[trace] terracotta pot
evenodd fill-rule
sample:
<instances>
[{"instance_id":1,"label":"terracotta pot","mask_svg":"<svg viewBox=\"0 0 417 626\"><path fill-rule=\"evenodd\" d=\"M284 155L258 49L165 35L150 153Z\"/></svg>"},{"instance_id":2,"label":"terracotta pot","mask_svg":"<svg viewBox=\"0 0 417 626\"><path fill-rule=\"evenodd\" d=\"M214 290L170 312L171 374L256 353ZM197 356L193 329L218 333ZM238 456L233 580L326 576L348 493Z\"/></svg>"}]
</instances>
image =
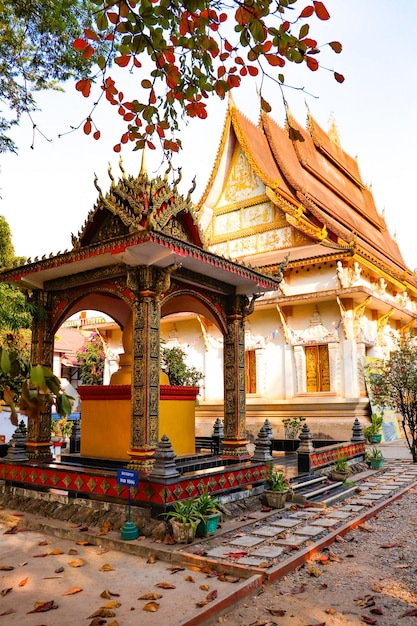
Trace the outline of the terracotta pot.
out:
<instances>
[{"instance_id":1,"label":"terracotta pot","mask_svg":"<svg viewBox=\"0 0 417 626\"><path fill-rule=\"evenodd\" d=\"M331 479L338 482L345 482L349 476L349 472L346 472L334 470L331 473Z\"/></svg>"},{"instance_id":2,"label":"terracotta pot","mask_svg":"<svg viewBox=\"0 0 417 626\"><path fill-rule=\"evenodd\" d=\"M267 502L269 507L277 509L283 508L287 499L288 491L283 491L265 490L265 494Z\"/></svg>"},{"instance_id":3,"label":"terracotta pot","mask_svg":"<svg viewBox=\"0 0 417 626\"><path fill-rule=\"evenodd\" d=\"M191 543L194 541L197 527L200 521L195 519L194 526L190 523L185 523L171 518L170 522L172 527L173 533L173 537L176 543Z\"/></svg>"}]
</instances>

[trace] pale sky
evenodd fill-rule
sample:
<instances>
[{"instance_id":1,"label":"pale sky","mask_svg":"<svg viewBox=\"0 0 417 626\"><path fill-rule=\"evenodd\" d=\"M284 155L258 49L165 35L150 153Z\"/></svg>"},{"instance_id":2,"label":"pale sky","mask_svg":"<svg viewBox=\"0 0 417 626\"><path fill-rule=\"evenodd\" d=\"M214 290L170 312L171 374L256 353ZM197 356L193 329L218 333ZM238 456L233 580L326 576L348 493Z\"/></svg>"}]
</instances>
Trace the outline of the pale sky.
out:
<instances>
[{"instance_id":1,"label":"pale sky","mask_svg":"<svg viewBox=\"0 0 417 626\"><path fill-rule=\"evenodd\" d=\"M396 236L405 261L411 270L417 267L416 217L417 197L413 186L416 174L417 120L417 86L415 65L415 43L417 39L417 1L411 0L394 4L387 0L324 0L332 18L327 22L316 22L311 27L311 36L320 31L320 42L339 40L343 46L343 54L326 53L323 64L345 75L346 81L340 86L327 71L284 70L288 82L304 88L311 95L291 89L286 90L285 95L292 113L301 124L305 125L307 112L306 103L318 123L327 130L331 115L335 119L342 146L350 155L357 156L363 181L371 186L378 211L384 211L390 233ZM65 93L45 94L38 101L43 111L34 115L35 123L52 142L46 141L37 133L34 150L30 148L32 137L31 123L26 118L13 136L19 147L18 155L0 155L0 212L10 224L16 254L31 257L71 249L71 232L78 233L98 197L93 182L95 171L104 193L111 183L106 172L110 161L117 180L119 156L111 149L121 136L116 113L104 103L99 115L100 141L84 136L81 130L61 138L59 134L78 124L89 112L92 104L68 85ZM227 102L212 101L207 120L191 122L182 137L185 148L176 159L176 166L181 165L183 174L182 192L186 194L193 178L197 175L197 187L192 200L198 201L207 183L218 147L226 112ZM252 120L258 121L259 107L256 92L257 80L252 79L250 84L233 92L237 107ZM272 116L281 125L285 119L280 91L271 84L265 94L273 107ZM121 152L127 174L139 173L141 155L128 145ZM165 172L160 153L147 153L148 174Z\"/></svg>"}]
</instances>

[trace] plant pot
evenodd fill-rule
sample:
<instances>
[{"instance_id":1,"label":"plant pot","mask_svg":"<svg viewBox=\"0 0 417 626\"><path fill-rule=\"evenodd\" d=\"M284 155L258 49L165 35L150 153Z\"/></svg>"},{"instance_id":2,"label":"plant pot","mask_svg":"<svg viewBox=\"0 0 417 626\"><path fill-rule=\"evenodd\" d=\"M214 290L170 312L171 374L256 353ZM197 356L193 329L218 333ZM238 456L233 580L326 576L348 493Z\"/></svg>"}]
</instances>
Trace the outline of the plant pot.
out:
<instances>
[{"instance_id":1,"label":"plant pot","mask_svg":"<svg viewBox=\"0 0 417 626\"><path fill-rule=\"evenodd\" d=\"M268 506L275 509L279 509L284 507L287 497L289 491L281 491L265 490L265 494Z\"/></svg>"},{"instance_id":2,"label":"plant pot","mask_svg":"<svg viewBox=\"0 0 417 626\"><path fill-rule=\"evenodd\" d=\"M370 464L372 469L376 469L381 467L383 463L384 459L370 459Z\"/></svg>"},{"instance_id":3,"label":"plant pot","mask_svg":"<svg viewBox=\"0 0 417 626\"><path fill-rule=\"evenodd\" d=\"M369 435L368 438L370 444L373 444L380 443L382 439L382 434L379 434L375 435Z\"/></svg>"},{"instance_id":4,"label":"plant pot","mask_svg":"<svg viewBox=\"0 0 417 626\"><path fill-rule=\"evenodd\" d=\"M333 470L330 475L332 480L339 482L345 482L349 476L349 472L345 472L341 471Z\"/></svg>"},{"instance_id":5,"label":"plant pot","mask_svg":"<svg viewBox=\"0 0 417 626\"><path fill-rule=\"evenodd\" d=\"M185 523L171 518L170 522L172 527L174 541L177 543L192 543L195 538L197 528L200 520L195 520L193 525L190 523Z\"/></svg>"},{"instance_id":6,"label":"plant pot","mask_svg":"<svg viewBox=\"0 0 417 626\"><path fill-rule=\"evenodd\" d=\"M204 517L204 519L200 521L199 526L198 524L196 535L199 537L206 537L215 533L218 528L219 524L221 520L221 513L214 513Z\"/></svg>"}]
</instances>

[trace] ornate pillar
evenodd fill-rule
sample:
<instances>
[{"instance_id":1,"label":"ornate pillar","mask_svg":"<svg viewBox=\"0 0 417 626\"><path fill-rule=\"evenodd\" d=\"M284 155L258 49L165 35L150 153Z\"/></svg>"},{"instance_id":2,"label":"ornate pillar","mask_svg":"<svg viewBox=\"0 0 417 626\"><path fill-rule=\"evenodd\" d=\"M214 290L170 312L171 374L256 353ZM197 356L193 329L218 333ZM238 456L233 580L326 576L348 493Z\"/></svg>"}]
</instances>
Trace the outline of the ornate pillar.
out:
<instances>
[{"instance_id":1,"label":"ornate pillar","mask_svg":"<svg viewBox=\"0 0 417 626\"><path fill-rule=\"evenodd\" d=\"M160 388L159 383L160 361L160 296L170 286L170 274L178 267L174 265L164 270L154 267L141 266L128 271L128 286L136 297L132 307L132 402L131 425L131 448L129 452L131 459L128 467L146 473L152 470L154 462L154 455L159 439L159 402Z\"/></svg>"},{"instance_id":2,"label":"ornate pillar","mask_svg":"<svg viewBox=\"0 0 417 626\"><path fill-rule=\"evenodd\" d=\"M224 423L223 456L244 459L250 457L247 448L248 441L246 437L246 400L245 377L245 345L244 338L245 318L253 311L255 297L250 302L246 296L235 296L233 300L231 309L227 316L227 326L224 347Z\"/></svg>"},{"instance_id":3,"label":"ornate pillar","mask_svg":"<svg viewBox=\"0 0 417 626\"><path fill-rule=\"evenodd\" d=\"M32 297L32 302L36 305L34 318L32 326L31 361L32 365L40 364L49 368L53 369L53 351L54 335L52 331L51 314L51 295L47 292L37 290ZM26 447L27 456L29 460L51 462L53 458L50 448L51 436L51 404L49 396L45 396L44 400L40 405L40 411L28 414L28 427Z\"/></svg>"}]
</instances>

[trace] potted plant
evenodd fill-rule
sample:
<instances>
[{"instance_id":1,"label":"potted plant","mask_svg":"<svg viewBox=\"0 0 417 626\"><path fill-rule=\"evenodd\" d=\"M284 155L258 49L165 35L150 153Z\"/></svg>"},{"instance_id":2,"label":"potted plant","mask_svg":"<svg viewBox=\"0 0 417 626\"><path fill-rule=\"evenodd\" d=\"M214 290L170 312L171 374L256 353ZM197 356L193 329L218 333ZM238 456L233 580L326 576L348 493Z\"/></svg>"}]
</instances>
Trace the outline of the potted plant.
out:
<instances>
[{"instance_id":1,"label":"potted plant","mask_svg":"<svg viewBox=\"0 0 417 626\"><path fill-rule=\"evenodd\" d=\"M342 456L338 456L335 460L334 468L331 473L331 478L336 481L340 481L345 482L350 473L348 466L348 459Z\"/></svg>"},{"instance_id":2,"label":"potted plant","mask_svg":"<svg viewBox=\"0 0 417 626\"><path fill-rule=\"evenodd\" d=\"M383 463L384 459L383 455L381 450L375 446L370 450L372 451L368 452L367 451L366 457L370 464L371 468L376 469L381 467Z\"/></svg>"},{"instance_id":3,"label":"potted plant","mask_svg":"<svg viewBox=\"0 0 417 626\"><path fill-rule=\"evenodd\" d=\"M264 490L268 506L279 509L284 507L288 494L292 494L292 490L290 486L289 480L284 474L274 467L271 460L268 464L267 482L268 488Z\"/></svg>"},{"instance_id":4,"label":"potted plant","mask_svg":"<svg viewBox=\"0 0 417 626\"><path fill-rule=\"evenodd\" d=\"M285 437L289 439L297 439L298 435L302 429L303 423L307 419L301 416L290 418L285 418L281 420L284 426Z\"/></svg>"},{"instance_id":5,"label":"potted plant","mask_svg":"<svg viewBox=\"0 0 417 626\"><path fill-rule=\"evenodd\" d=\"M382 438L382 432L383 416L373 413L371 416L371 424L364 429L364 436L368 439L369 443L380 443Z\"/></svg>"},{"instance_id":6,"label":"potted plant","mask_svg":"<svg viewBox=\"0 0 417 626\"><path fill-rule=\"evenodd\" d=\"M197 527L203 516L196 510L195 500L188 500L184 501L178 501L174 502L172 510L168 511L162 515L170 521L173 533L173 537L176 543L191 543L195 538Z\"/></svg>"},{"instance_id":7,"label":"potted plant","mask_svg":"<svg viewBox=\"0 0 417 626\"><path fill-rule=\"evenodd\" d=\"M57 419L51 419L51 441L63 441L63 447L67 446L72 433L73 427L73 422L66 417L68 416L65 416L60 419L56 420Z\"/></svg>"},{"instance_id":8,"label":"potted plant","mask_svg":"<svg viewBox=\"0 0 417 626\"><path fill-rule=\"evenodd\" d=\"M204 537L215 533L222 519L222 514L227 514L218 499L212 497L209 493L205 491L199 497L194 500L195 507L201 518L201 520L197 528L197 536Z\"/></svg>"}]
</instances>

